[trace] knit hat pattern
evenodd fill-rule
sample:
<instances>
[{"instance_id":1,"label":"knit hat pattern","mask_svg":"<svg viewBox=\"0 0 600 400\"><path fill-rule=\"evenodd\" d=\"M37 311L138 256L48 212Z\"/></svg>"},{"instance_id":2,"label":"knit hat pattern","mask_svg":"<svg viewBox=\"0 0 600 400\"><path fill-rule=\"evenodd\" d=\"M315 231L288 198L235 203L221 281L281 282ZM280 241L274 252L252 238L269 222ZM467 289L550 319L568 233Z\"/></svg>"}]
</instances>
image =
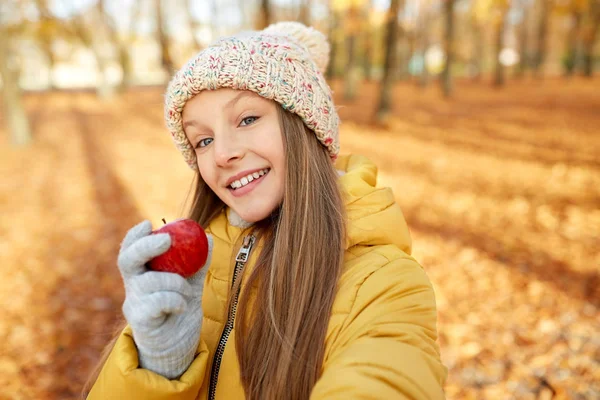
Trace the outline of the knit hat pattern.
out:
<instances>
[{"instance_id":1,"label":"knit hat pattern","mask_svg":"<svg viewBox=\"0 0 600 400\"><path fill-rule=\"evenodd\" d=\"M276 101L285 109L300 116L307 127L311 129L334 161L339 153L339 118L333 102L331 91L323 75L329 62L329 45L325 36L318 31L297 22L281 22L272 25L261 31L240 34L221 39L201 51L177 72L169 83L165 97L165 121L176 146L182 154L187 164L193 169L197 169L196 154L185 134L182 123L182 112L186 102L201 91L227 88L252 91L265 98Z\"/></svg>"}]
</instances>

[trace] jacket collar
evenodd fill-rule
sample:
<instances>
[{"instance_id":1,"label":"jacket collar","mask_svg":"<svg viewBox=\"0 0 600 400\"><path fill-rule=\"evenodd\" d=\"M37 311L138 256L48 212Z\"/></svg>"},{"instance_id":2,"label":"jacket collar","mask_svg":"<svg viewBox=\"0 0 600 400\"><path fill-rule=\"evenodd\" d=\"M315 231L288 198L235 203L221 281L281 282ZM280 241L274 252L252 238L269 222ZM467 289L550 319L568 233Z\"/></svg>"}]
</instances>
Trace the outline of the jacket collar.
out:
<instances>
[{"instance_id":1,"label":"jacket collar","mask_svg":"<svg viewBox=\"0 0 600 400\"><path fill-rule=\"evenodd\" d=\"M401 210L391 189L377 187L377 166L365 157L356 155L339 156L336 163L348 221L348 231L346 249L357 245L368 246L394 244L409 255L411 253L412 243L408 228ZM227 209L217 216L210 224L210 230L212 234L233 245L238 240L244 229L252 226L231 209Z\"/></svg>"}]
</instances>

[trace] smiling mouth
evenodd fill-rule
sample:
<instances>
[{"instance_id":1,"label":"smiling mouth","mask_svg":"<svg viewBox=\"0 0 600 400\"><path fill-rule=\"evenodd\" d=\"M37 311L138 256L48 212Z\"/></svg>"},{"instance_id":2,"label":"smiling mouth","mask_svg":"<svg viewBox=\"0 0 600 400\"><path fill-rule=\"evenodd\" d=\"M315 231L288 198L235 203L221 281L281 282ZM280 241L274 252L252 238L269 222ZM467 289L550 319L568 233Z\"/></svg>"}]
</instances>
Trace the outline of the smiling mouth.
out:
<instances>
[{"instance_id":1,"label":"smiling mouth","mask_svg":"<svg viewBox=\"0 0 600 400\"><path fill-rule=\"evenodd\" d=\"M270 172L270 168L266 168L259 171L257 171L231 183L228 187L234 191L244 187L252 182L261 178Z\"/></svg>"}]
</instances>

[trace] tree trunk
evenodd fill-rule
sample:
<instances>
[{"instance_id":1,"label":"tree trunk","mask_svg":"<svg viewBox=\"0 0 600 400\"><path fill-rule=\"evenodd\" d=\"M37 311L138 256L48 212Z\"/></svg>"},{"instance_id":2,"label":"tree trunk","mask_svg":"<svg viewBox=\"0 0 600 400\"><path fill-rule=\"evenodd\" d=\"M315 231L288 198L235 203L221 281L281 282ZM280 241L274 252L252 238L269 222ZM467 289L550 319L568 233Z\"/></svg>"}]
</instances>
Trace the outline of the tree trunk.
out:
<instances>
[{"instance_id":1,"label":"tree trunk","mask_svg":"<svg viewBox=\"0 0 600 400\"><path fill-rule=\"evenodd\" d=\"M451 96L453 90L452 79L452 73L451 71L454 60L454 0L446 0L444 5L445 9L445 40L445 44L446 62L443 71L441 75L443 91L444 95L447 97Z\"/></svg>"},{"instance_id":2,"label":"tree trunk","mask_svg":"<svg viewBox=\"0 0 600 400\"><path fill-rule=\"evenodd\" d=\"M108 99L112 97L115 93L115 88L108 81L106 74L107 69L108 65L107 61L104 56L100 52L97 44L92 43L91 49L94 54L95 58L97 62L98 72L100 76L100 79L98 83L97 92L98 97L104 99Z\"/></svg>"},{"instance_id":3,"label":"tree trunk","mask_svg":"<svg viewBox=\"0 0 600 400\"><path fill-rule=\"evenodd\" d=\"M473 32L472 36L474 41L473 45L474 51L471 62L474 72L472 76L473 80L480 80L482 75L483 68L484 62L484 51L485 47L484 40L484 34L483 29L481 25L473 21L472 28Z\"/></svg>"},{"instance_id":4,"label":"tree trunk","mask_svg":"<svg viewBox=\"0 0 600 400\"><path fill-rule=\"evenodd\" d=\"M370 80L372 74L373 52L373 42L372 38L373 34L373 30L370 21L370 12L369 8L363 9L364 17L365 28L362 33L363 49L363 61L362 65L363 71L363 75L366 80Z\"/></svg>"},{"instance_id":5,"label":"tree trunk","mask_svg":"<svg viewBox=\"0 0 600 400\"><path fill-rule=\"evenodd\" d=\"M579 44L579 35L581 24L582 16L581 12L577 11L572 14L572 24L570 28L568 36L567 49L567 53L566 58L564 63L565 73L566 76L572 76L576 68L579 63L579 50L578 52Z\"/></svg>"},{"instance_id":6,"label":"tree trunk","mask_svg":"<svg viewBox=\"0 0 600 400\"><path fill-rule=\"evenodd\" d=\"M122 70L122 76L121 83L119 87L119 91L124 91L131 83L132 79L131 78L132 66L131 57L129 51L129 46L127 42L120 39L118 31L113 20L108 13L106 7L106 0L99 0L97 7L102 20L106 26L113 46L117 49L119 62ZM135 14L133 10L135 3L132 7L132 19L134 18Z\"/></svg>"},{"instance_id":7,"label":"tree trunk","mask_svg":"<svg viewBox=\"0 0 600 400\"><path fill-rule=\"evenodd\" d=\"M390 6L387 15L387 19L384 68L384 73L381 85L379 102L376 114L377 123L385 123L389 116L391 110L392 92L394 80L394 74L397 62L397 39L399 27L398 26L398 17L400 5L400 0L391 0Z\"/></svg>"},{"instance_id":8,"label":"tree trunk","mask_svg":"<svg viewBox=\"0 0 600 400\"><path fill-rule=\"evenodd\" d=\"M330 11L329 32L328 36L330 44L330 57L327 69L326 74L327 79L332 79L336 77L336 63L338 52L337 30L339 29L339 18L336 11L330 7Z\"/></svg>"},{"instance_id":9,"label":"tree trunk","mask_svg":"<svg viewBox=\"0 0 600 400\"><path fill-rule=\"evenodd\" d=\"M11 137L11 140L14 145L21 146L26 145L31 142L31 132L29 122L22 101L22 95L18 80L18 72L10 64L10 45L8 35L0 29L0 76L3 82L2 91L2 98L3 110L7 123L7 129Z\"/></svg>"},{"instance_id":10,"label":"tree trunk","mask_svg":"<svg viewBox=\"0 0 600 400\"><path fill-rule=\"evenodd\" d=\"M162 9L162 0L155 0L155 8L157 24L157 31L158 39L161 51L161 63L165 71L169 77L175 72L175 69L170 50L169 41L166 31L166 27L164 21Z\"/></svg>"},{"instance_id":11,"label":"tree trunk","mask_svg":"<svg viewBox=\"0 0 600 400\"><path fill-rule=\"evenodd\" d=\"M37 38L40 44L41 49L46 59L49 73L49 85L50 89L55 89L53 77L53 72L56 62L53 50L52 51L53 39L52 35L47 33L46 29L53 23L53 18L44 0L35 0L36 6L40 15L39 27L37 34Z\"/></svg>"},{"instance_id":12,"label":"tree trunk","mask_svg":"<svg viewBox=\"0 0 600 400\"><path fill-rule=\"evenodd\" d=\"M356 93L358 84L358 76L357 71L358 67L356 61L356 34L352 34L347 36L346 41L348 58L347 61L347 66L346 73L344 79L344 96L345 100L352 100L356 97Z\"/></svg>"},{"instance_id":13,"label":"tree trunk","mask_svg":"<svg viewBox=\"0 0 600 400\"><path fill-rule=\"evenodd\" d=\"M495 73L494 86L503 86L505 82L505 78L504 67L501 61L500 54L504 47L505 30L508 10L503 10L502 13L501 18L498 24L496 34L495 59Z\"/></svg>"},{"instance_id":14,"label":"tree trunk","mask_svg":"<svg viewBox=\"0 0 600 400\"><path fill-rule=\"evenodd\" d=\"M109 83L106 77L107 62L104 56L100 51L98 41L87 28L85 21L81 20L81 17L76 17L73 21L73 25L77 34L82 42L93 54L95 59L99 77L96 90L98 97L105 99L110 98L114 93L114 88Z\"/></svg>"},{"instance_id":15,"label":"tree trunk","mask_svg":"<svg viewBox=\"0 0 600 400\"><path fill-rule=\"evenodd\" d=\"M131 57L128 44L122 41L118 41L118 47L119 61L123 74L119 90L123 91L132 84L132 64Z\"/></svg>"},{"instance_id":16,"label":"tree trunk","mask_svg":"<svg viewBox=\"0 0 600 400\"><path fill-rule=\"evenodd\" d=\"M257 30L261 30L267 27L271 22L271 17L269 0L261 0L260 5L259 15L257 21Z\"/></svg>"},{"instance_id":17,"label":"tree trunk","mask_svg":"<svg viewBox=\"0 0 600 400\"><path fill-rule=\"evenodd\" d=\"M358 13L358 9L354 6L351 6L348 11L345 19L346 23L346 44L348 57L346 66L346 72L344 82L344 99L350 101L355 99L360 77L360 66L358 65L357 48L357 39L360 32L359 26L360 22L360 17Z\"/></svg>"},{"instance_id":18,"label":"tree trunk","mask_svg":"<svg viewBox=\"0 0 600 400\"><path fill-rule=\"evenodd\" d=\"M417 38L414 31L404 31L400 34L405 38L405 46L402 46L403 50L401 58L401 66L400 70L401 74L401 79L403 80L412 78L411 77L410 63L414 56L416 49L416 42Z\"/></svg>"},{"instance_id":19,"label":"tree trunk","mask_svg":"<svg viewBox=\"0 0 600 400\"><path fill-rule=\"evenodd\" d=\"M583 72L586 77L593 77L594 61L594 49L598 34L600 23L600 0L594 0L591 6L590 14L591 22L584 41L584 49Z\"/></svg>"},{"instance_id":20,"label":"tree trunk","mask_svg":"<svg viewBox=\"0 0 600 400\"><path fill-rule=\"evenodd\" d=\"M52 49L53 40L51 36L44 34L40 32L38 35L42 51L46 59L48 70L48 83L50 89L54 89L57 87L54 83L53 73L56 63L56 58Z\"/></svg>"},{"instance_id":21,"label":"tree trunk","mask_svg":"<svg viewBox=\"0 0 600 400\"><path fill-rule=\"evenodd\" d=\"M422 62L420 74L418 81L420 87L424 88L428 86L430 78L429 72L427 68L426 57L427 51L430 45L429 11L425 10L422 20L421 27L419 30L419 50Z\"/></svg>"},{"instance_id":22,"label":"tree trunk","mask_svg":"<svg viewBox=\"0 0 600 400\"><path fill-rule=\"evenodd\" d=\"M525 77L524 76L529 64L528 37L528 30L529 10L528 5L524 4L523 7L523 19L522 23L520 27L519 38L519 46L520 54L519 63L516 76L519 78Z\"/></svg>"},{"instance_id":23,"label":"tree trunk","mask_svg":"<svg viewBox=\"0 0 600 400\"><path fill-rule=\"evenodd\" d=\"M537 45L537 50L534 65L534 70L537 76L541 76L542 72L541 70L546 56L547 40L547 36L549 25L550 7L548 0L541 0L541 12L537 35L538 36Z\"/></svg>"}]
</instances>

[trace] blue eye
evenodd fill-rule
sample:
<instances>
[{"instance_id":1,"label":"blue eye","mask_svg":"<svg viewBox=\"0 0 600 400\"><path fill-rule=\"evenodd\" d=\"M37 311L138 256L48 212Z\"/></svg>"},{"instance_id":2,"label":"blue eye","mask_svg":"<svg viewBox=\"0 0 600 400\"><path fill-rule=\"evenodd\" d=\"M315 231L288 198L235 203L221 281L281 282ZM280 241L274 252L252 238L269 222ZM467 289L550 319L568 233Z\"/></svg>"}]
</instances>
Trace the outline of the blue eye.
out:
<instances>
[{"instance_id":1,"label":"blue eye","mask_svg":"<svg viewBox=\"0 0 600 400\"><path fill-rule=\"evenodd\" d=\"M250 116L243 119L242 120L240 124L242 126L246 126L251 124L255 122L260 117Z\"/></svg>"},{"instance_id":2,"label":"blue eye","mask_svg":"<svg viewBox=\"0 0 600 400\"><path fill-rule=\"evenodd\" d=\"M200 148L208 146L213 140L213 138L207 138L200 140L197 145L196 148Z\"/></svg>"}]
</instances>

